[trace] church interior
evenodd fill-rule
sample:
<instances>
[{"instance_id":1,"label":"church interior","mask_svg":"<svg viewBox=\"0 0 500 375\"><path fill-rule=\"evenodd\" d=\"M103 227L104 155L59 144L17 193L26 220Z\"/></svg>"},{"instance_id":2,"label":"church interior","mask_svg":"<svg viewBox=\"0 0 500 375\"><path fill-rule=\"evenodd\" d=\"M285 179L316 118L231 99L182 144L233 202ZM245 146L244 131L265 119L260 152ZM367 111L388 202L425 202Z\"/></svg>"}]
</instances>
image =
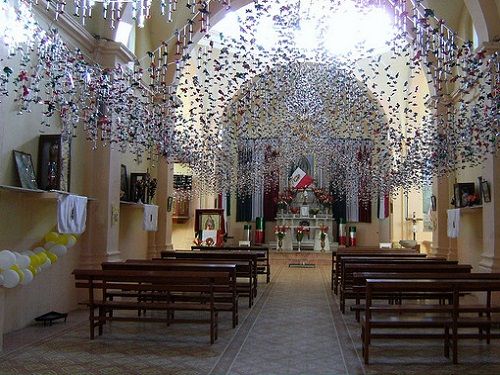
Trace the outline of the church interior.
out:
<instances>
[{"instance_id":1,"label":"church interior","mask_svg":"<svg viewBox=\"0 0 500 375\"><path fill-rule=\"evenodd\" d=\"M0 2L0 366L0 374L410 374L500 374L500 248L500 0L4 0Z\"/></svg>"}]
</instances>

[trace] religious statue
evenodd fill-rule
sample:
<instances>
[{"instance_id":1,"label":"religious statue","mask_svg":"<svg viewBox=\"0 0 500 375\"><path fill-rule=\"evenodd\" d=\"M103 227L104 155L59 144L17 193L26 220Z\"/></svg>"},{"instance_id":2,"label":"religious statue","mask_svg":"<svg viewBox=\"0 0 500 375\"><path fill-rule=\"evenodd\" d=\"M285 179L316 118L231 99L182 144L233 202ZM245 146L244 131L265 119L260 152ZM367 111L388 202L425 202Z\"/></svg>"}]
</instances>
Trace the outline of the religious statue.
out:
<instances>
[{"instance_id":1,"label":"religious statue","mask_svg":"<svg viewBox=\"0 0 500 375\"><path fill-rule=\"evenodd\" d=\"M204 227L205 230L215 230L215 222L212 217L213 216L209 215L205 222Z\"/></svg>"},{"instance_id":2,"label":"religious statue","mask_svg":"<svg viewBox=\"0 0 500 375\"><path fill-rule=\"evenodd\" d=\"M58 166L59 146L57 143L52 143L49 149L48 172L47 177L47 189L51 190L52 189L58 189L59 187L57 183L58 170Z\"/></svg>"}]
</instances>

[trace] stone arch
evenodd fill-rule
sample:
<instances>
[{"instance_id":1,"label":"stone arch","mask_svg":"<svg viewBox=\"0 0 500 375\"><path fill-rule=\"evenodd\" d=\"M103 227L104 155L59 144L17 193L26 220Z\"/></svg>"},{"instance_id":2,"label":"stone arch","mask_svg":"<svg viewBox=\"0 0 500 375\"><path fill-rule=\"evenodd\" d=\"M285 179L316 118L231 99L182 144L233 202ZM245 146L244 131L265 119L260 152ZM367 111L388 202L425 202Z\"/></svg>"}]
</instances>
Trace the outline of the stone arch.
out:
<instances>
[{"instance_id":1,"label":"stone arch","mask_svg":"<svg viewBox=\"0 0 500 375\"><path fill-rule=\"evenodd\" d=\"M488 0L463 0L472 18L479 40L479 45L485 42L500 41L500 23L498 22L500 10L499 9L496 1Z\"/></svg>"}]
</instances>

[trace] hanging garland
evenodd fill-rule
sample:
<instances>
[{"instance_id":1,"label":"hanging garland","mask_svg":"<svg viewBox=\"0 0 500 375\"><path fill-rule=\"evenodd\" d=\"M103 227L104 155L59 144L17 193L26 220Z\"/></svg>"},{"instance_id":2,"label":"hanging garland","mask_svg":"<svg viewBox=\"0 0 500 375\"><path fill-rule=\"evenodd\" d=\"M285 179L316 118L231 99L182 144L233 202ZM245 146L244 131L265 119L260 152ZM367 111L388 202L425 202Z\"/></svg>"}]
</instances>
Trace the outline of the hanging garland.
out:
<instances>
[{"instance_id":1,"label":"hanging garland","mask_svg":"<svg viewBox=\"0 0 500 375\"><path fill-rule=\"evenodd\" d=\"M48 268L53 264L57 262L58 258L63 256L77 243L77 236L70 234L60 234L56 232L49 232L44 237L44 245L36 247L31 251L25 251L21 252L6 250L0 251L0 286L7 288L13 288L19 285L26 285L30 283L37 274Z\"/></svg>"},{"instance_id":2,"label":"hanging garland","mask_svg":"<svg viewBox=\"0 0 500 375\"><path fill-rule=\"evenodd\" d=\"M475 52L469 42L460 43L454 33L417 1L408 8L405 1L390 1L396 31L388 43L390 58L387 64L361 41L341 59L331 55L324 46L326 25L318 22L319 43L306 51L295 44L296 28L303 21L318 21L301 12L299 1L262 1L251 4L240 21L239 40L207 33L206 44L193 51L191 47L195 26L208 31L210 11L209 2L197 2L197 15L156 50L147 53L148 67L145 72L138 63L132 70L121 66L107 69L87 61L82 52L65 45L56 29L44 30L34 20L29 7L19 6L14 19L18 27L0 29L0 36L9 50L9 58L19 58L19 63L5 64L0 68L0 98L13 95L19 114L29 113L34 105L43 105L46 120L59 114L64 137L74 136L76 127L82 124L90 140L134 150L139 157L151 150L189 165L198 177L192 191L198 193L240 188L266 190L264 157L253 157L243 178L236 173L239 145L250 142L259 149L272 148L278 156L273 163L273 170L286 170L292 160L313 154L329 176L347 176L343 179L366 187L366 195L375 195L429 183L432 177L451 173L460 165L476 166L497 150L498 114L499 57L483 51ZM400 72L397 64L403 62L412 76L425 75L436 92L426 96L420 86L411 87ZM262 19L273 24L276 40L270 48L257 43L257 32ZM333 14L345 5L346 1L317 1L321 14ZM359 0L351 2L361 14L376 6L377 2ZM17 29L24 29L31 39L20 42L11 37ZM175 79L173 86L166 80L173 68ZM11 14L11 7L4 1L0 9ZM456 100L447 96L455 86L457 90ZM374 76L383 77L383 85L372 80ZM189 67L195 67L196 75L189 75ZM350 191L349 186L340 185L339 190ZM173 47L175 51L173 58L168 55ZM397 103L398 95L406 100Z\"/></svg>"}]
</instances>

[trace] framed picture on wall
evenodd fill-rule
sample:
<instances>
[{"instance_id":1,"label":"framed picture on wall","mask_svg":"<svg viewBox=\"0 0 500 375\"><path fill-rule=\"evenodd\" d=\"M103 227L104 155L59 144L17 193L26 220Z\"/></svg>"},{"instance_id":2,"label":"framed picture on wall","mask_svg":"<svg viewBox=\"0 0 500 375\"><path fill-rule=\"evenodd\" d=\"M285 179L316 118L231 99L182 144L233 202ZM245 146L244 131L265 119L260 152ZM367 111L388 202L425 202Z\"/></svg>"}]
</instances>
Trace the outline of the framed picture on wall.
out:
<instances>
[{"instance_id":1,"label":"framed picture on wall","mask_svg":"<svg viewBox=\"0 0 500 375\"><path fill-rule=\"evenodd\" d=\"M123 201L128 201L129 199L129 188L128 179L127 166L121 163L120 168L120 200Z\"/></svg>"},{"instance_id":2,"label":"framed picture on wall","mask_svg":"<svg viewBox=\"0 0 500 375\"><path fill-rule=\"evenodd\" d=\"M148 174L146 173L130 173L130 181L129 200L135 202L146 203L146 199Z\"/></svg>"},{"instance_id":3,"label":"framed picture on wall","mask_svg":"<svg viewBox=\"0 0 500 375\"><path fill-rule=\"evenodd\" d=\"M436 211L437 207L437 201L436 196L432 195L430 198L431 204L431 209L432 211Z\"/></svg>"},{"instance_id":4,"label":"framed picture on wall","mask_svg":"<svg viewBox=\"0 0 500 375\"><path fill-rule=\"evenodd\" d=\"M36 180L32 159L31 154L25 153L20 151L14 150L13 155L18 176L20 184L22 188L31 189L38 190L37 178Z\"/></svg>"},{"instance_id":5,"label":"framed picture on wall","mask_svg":"<svg viewBox=\"0 0 500 375\"><path fill-rule=\"evenodd\" d=\"M491 202L491 196L489 183L487 181L483 181L481 182L481 186L482 196L483 202Z\"/></svg>"},{"instance_id":6,"label":"framed picture on wall","mask_svg":"<svg viewBox=\"0 0 500 375\"><path fill-rule=\"evenodd\" d=\"M60 134L54 135L41 135L39 138L38 161L38 184L41 190L56 190L69 191L70 187L70 142L64 142Z\"/></svg>"},{"instance_id":7,"label":"framed picture on wall","mask_svg":"<svg viewBox=\"0 0 500 375\"><path fill-rule=\"evenodd\" d=\"M455 207L458 208L464 207L468 206L468 199L467 199L469 195L473 195L475 192L475 187L474 183L456 183L458 184L454 184L454 195Z\"/></svg>"}]
</instances>

